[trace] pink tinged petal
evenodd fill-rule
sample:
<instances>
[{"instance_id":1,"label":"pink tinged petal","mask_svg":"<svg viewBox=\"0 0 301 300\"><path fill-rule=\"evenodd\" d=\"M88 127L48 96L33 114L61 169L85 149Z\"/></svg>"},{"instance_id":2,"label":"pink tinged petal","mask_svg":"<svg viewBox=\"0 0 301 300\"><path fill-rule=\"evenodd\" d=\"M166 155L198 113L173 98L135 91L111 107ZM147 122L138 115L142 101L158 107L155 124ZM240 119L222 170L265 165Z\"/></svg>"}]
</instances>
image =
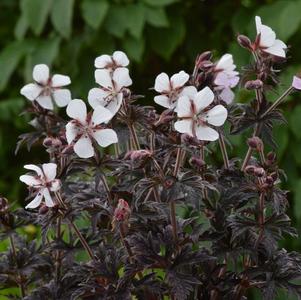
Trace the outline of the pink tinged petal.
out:
<instances>
[{"instance_id":1,"label":"pink tinged petal","mask_svg":"<svg viewBox=\"0 0 301 300\"><path fill-rule=\"evenodd\" d=\"M47 180L50 181L54 180L56 176L57 170L57 165L54 163L46 163L42 165L43 170Z\"/></svg>"},{"instance_id":2,"label":"pink tinged petal","mask_svg":"<svg viewBox=\"0 0 301 300\"><path fill-rule=\"evenodd\" d=\"M96 107L92 115L92 117L91 122L92 120L92 125L98 125L102 123L106 123L112 119L113 115L110 110L100 105Z\"/></svg>"},{"instance_id":3,"label":"pink tinged petal","mask_svg":"<svg viewBox=\"0 0 301 300\"><path fill-rule=\"evenodd\" d=\"M60 87L68 85L71 83L71 80L69 76L58 74L54 74L56 75L53 75L52 79L51 83L52 81L52 87Z\"/></svg>"},{"instance_id":4,"label":"pink tinged petal","mask_svg":"<svg viewBox=\"0 0 301 300\"><path fill-rule=\"evenodd\" d=\"M69 102L70 102L72 98L71 97L71 92L67 89L58 89L53 92L53 96L54 100L56 103L58 107L63 107L67 106Z\"/></svg>"},{"instance_id":5,"label":"pink tinged petal","mask_svg":"<svg viewBox=\"0 0 301 300\"><path fill-rule=\"evenodd\" d=\"M181 133L186 133L190 135L191 136L193 136L192 128L193 122L192 120L179 120L181 121L176 121L174 125L176 131L180 132Z\"/></svg>"},{"instance_id":6,"label":"pink tinged petal","mask_svg":"<svg viewBox=\"0 0 301 300\"><path fill-rule=\"evenodd\" d=\"M33 70L33 79L37 82L43 85L45 85L48 83L49 75L49 69L47 65L43 64L39 64L35 66Z\"/></svg>"},{"instance_id":7,"label":"pink tinged petal","mask_svg":"<svg viewBox=\"0 0 301 300\"><path fill-rule=\"evenodd\" d=\"M43 195L40 190L37 195L35 197L25 208L26 209L30 208L31 209L37 208L41 203L43 196Z\"/></svg>"},{"instance_id":8,"label":"pink tinged petal","mask_svg":"<svg viewBox=\"0 0 301 300\"><path fill-rule=\"evenodd\" d=\"M37 178L33 176L29 175L21 175L19 178L21 182L22 182L29 186L33 187L35 186L39 186L41 183L41 181Z\"/></svg>"},{"instance_id":9,"label":"pink tinged petal","mask_svg":"<svg viewBox=\"0 0 301 300\"><path fill-rule=\"evenodd\" d=\"M129 64L129 60L127 56L124 52L120 51L115 51L113 54L113 58L117 65L120 66L125 67Z\"/></svg>"},{"instance_id":10,"label":"pink tinged petal","mask_svg":"<svg viewBox=\"0 0 301 300\"><path fill-rule=\"evenodd\" d=\"M89 137L83 136L75 143L74 148L74 152L81 158L88 158L93 156L94 154L94 149L92 145L92 143Z\"/></svg>"},{"instance_id":11,"label":"pink tinged petal","mask_svg":"<svg viewBox=\"0 0 301 300\"><path fill-rule=\"evenodd\" d=\"M88 97L88 101L91 106L91 107L95 109L98 105L102 105L103 106L106 104L105 99L112 93L109 91L105 91L104 89L98 88L92 88L89 92Z\"/></svg>"},{"instance_id":12,"label":"pink tinged petal","mask_svg":"<svg viewBox=\"0 0 301 300\"><path fill-rule=\"evenodd\" d=\"M108 66L106 65L112 64L112 60L111 56L107 55L102 55L98 57L95 60L94 64L96 68L101 68L99 69L105 68Z\"/></svg>"},{"instance_id":13,"label":"pink tinged petal","mask_svg":"<svg viewBox=\"0 0 301 300\"><path fill-rule=\"evenodd\" d=\"M168 97L164 95L159 95L161 96L155 96L154 98L154 102L161 106L165 107L166 108L173 108L173 106L170 102Z\"/></svg>"},{"instance_id":14,"label":"pink tinged petal","mask_svg":"<svg viewBox=\"0 0 301 300\"><path fill-rule=\"evenodd\" d=\"M203 110L203 109L207 107L213 102L214 98L214 94L210 88L209 87L205 87L195 95L194 99L194 103L196 107L196 111L199 112Z\"/></svg>"},{"instance_id":15,"label":"pink tinged petal","mask_svg":"<svg viewBox=\"0 0 301 300\"><path fill-rule=\"evenodd\" d=\"M43 195L45 200L45 203L47 207L53 207L55 204L52 198L48 189L49 188L45 188L43 191Z\"/></svg>"},{"instance_id":16,"label":"pink tinged petal","mask_svg":"<svg viewBox=\"0 0 301 300\"><path fill-rule=\"evenodd\" d=\"M78 134L77 127L72 120L71 122L67 123L66 128L66 138L69 145L73 142L77 135Z\"/></svg>"},{"instance_id":17,"label":"pink tinged petal","mask_svg":"<svg viewBox=\"0 0 301 300\"><path fill-rule=\"evenodd\" d=\"M299 76L294 76L293 79L292 85L295 89L300 90L301 90L301 78L297 77Z\"/></svg>"},{"instance_id":18,"label":"pink tinged petal","mask_svg":"<svg viewBox=\"0 0 301 300\"><path fill-rule=\"evenodd\" d=\"M214 141L218 139L219 137L219 135L217 131L209 127L205 126L197 126L196 129L196 135L199 140L206 141Z\"/></svg>"},{"instance_id":19,"label":"pink tinged petal","mask_svg":"<svg viewBox=\"0 0 301 300\"><path fill-rule=\"evenodd\" d=\"M80 99L73 99L68 105L66 111L67 115L72 118L79 121L83 124L86 124L87 112L86 104Z\"/></svg>"},{"instance_id":20,"label":"pink tinged petal","mask_svg":"<svg viewBox=\"0 0 301 300\"><path fill-rule=\"evenodd\" d=\"M155 85L154 87L155 91L160 92L158 93L166 92L170 91L171 87L170 88L170 83L168 75L165 73L161 73L156 77L155 81Z\"/></svg>"},{"instance_id":21,"label":"pink tinged petal","mask_svg":"<svg viewBox=\"0 0 301 300\"><path fill-rule=\"evenodd\" d=\"M182 71L180 71L180 72L173 75L170 80L173 89L174 89L183 87L185 83L189 80L189 76L186 72Z\"/></svg>"},{"instance_id":22,"label":"pink tinged petal","mask_svg":"<svg viewBox=\"0 0 301 300\"><path fill-rule=\"evenodd\" d=\"M61 181L58 179L56 179L52 181L51 184L50 191L55 192L59 190L61 186Z\"/></svg>"},{"instance_id":23,"label":"pink tinged petal","mask_svg":"<svg viewBox=\"0 0 301 300\"><path fill-rule=\"evenodd\" d=\"M227 109L223 106L221 105L217 105L208 111L205 116L205 120L210 124L216 126L222 126L227 118L228 113Z\"/></svg>"},{"instance_id":24,"label":"pink tinged petal","mask_svg":"<svg viewBox=\"0 0 301 300\"><path fill-rule=\"evenodd\" d=\"M177 116L180 118L185 117L189 117L193 115L193 111L191 110L192 104L190 98L186 96L183 96L178 99L176 110L177 114Z\"/></svg>"},{"instance_id":25,"label":"pink tinged petal","mask_svg":"<svg viewBox=\"0 0 301 300\"><path fill-rule=\"evenodd\" d=\"M44 177L44 175L40 167L37 166L32 164L28 164L24 166L25 169L34 171L36 172L38 176L40 176Z\"/></svg>"},{"instance_id":26,"label":"pink tinged petal","mask_svg":"<svg viewBox=\"0 0 301 300\"><path fill-rule=\"evenodd\" d=\"M132 81L129 75L129 70L126 68L117 68L113 73L113 80L115 83L115 89L116 91L120 91L123 87L127 87L131 85L132 83Z\"/></svg>"},{"instance_id":27,"label":"pink tinged petal","mask_svg":"<svg viewBox=\"0 0 301 300\"><path fill-rule=\"evenodd\" d=\"M108 89L113 89L113 85L110 71L106 69L98 69L96 70L95 71L95 79L96 83L97 83L101 86Z\"/></svg>"},{"instance_id":28,"label":"pink tinged petal","mask_svg":"<svg viewBox=\"0 0 301 300\"><path fill-rule=\"evenodd\" d=\"M233 60L233 56L230 54L224 54L220 59L217 64L215 68L218 70L220 69L223 70L231 71L235 69L235 66Z\"/></svg>"},{"instance_id":29,"label":"pink tinged petal","mask_svg":"<svg viewBox=\"0 0 301 300\"><path fill-rule=\"evenodd\" d=\"M25 96L28 99L32 101L36 99L41 93L43 89L43 88L36 84L32 83L25 85L20 91L21 95Z\"/></svg>"},{"instance_id":30,"label":"pink tinged petal","mask_svg":"<svg viewBox=\"0 0 301 300\"><path fill-rule=\"evenodd\" d=\"M219 86L228 87L230 85L228 76L223 72L219 72L216 76L215 81L214 79L214 84Z\"/></svg>"},{"instance_id":31,"label":"pink tinged petal","mask_svg":"<svg viewBox=\"0 0 301 300\"><path fill-rule=\"evenodd\" d=\"M36 100L40 106L44 108L44 109L53 110L54 107L53 104L51 97L52 96L45 96L41 95L36 98Z\"/></svg>"},{"instance_id":32,"label":"pink tinged petal","mask_svg":"<svg viewBox=\"0 0 301 300\"><path fill-rule=\"evenodd\" d=\"M93 133L93 136L94 138L101 147L106 147L114 143L116 143L118 142L118 138L116 133L114 130L110 129L100 129Z\"/></svg>"},{"instance_id":33,"label":"pink tinged petal","mask_svg":"<svg viewBox=\"0 0 301 300\"><path fill-rule=\"evenodd\" d=\"M185 87L184 87L182 91L179 95L180 96L187 96L192 99L195 94L197 93L197 89L193 86L187 86Z\"/></svg>"},{"instance_id":34,"label":"pink tinged petal","mask_svg":"<svg viewBox=\"0 0 301 300\"><path fill-rule=\"evenodd\" d=\"M219 96L226 104L231 104L233 102L235 95L231 89L230 88L226 88L224 89L223 89L221 93L220 92Z\"/></svg>"}]
</instances>

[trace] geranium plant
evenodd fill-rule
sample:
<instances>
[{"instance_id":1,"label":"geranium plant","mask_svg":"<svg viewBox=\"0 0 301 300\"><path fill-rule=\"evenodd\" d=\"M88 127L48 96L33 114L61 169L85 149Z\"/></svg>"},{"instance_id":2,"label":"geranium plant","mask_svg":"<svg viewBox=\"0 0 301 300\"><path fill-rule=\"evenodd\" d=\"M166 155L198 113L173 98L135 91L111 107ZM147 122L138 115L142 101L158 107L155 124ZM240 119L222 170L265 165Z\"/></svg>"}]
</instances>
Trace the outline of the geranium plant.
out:
<instances>
[{"instance_id":1,"label":"geranium plant","mask_svg":"<svg viewBox=\"0 0 301 300\"><path fill-rule=\"evenodd\" d=\"M29 172L19 177L28 187L29 193L25 209L11 210L7 199L1 198L0 206L1 236L10 240L10 247L0 255L1 285L6 288L19 287L20 294L11 298L36 299L223 299L247 299L254 289L260 291L263 299L274 299L281 289L301 297L301 254L280 249L278 242L285 235L298 236L286 213L288 205L287 192L281 189L284 173L277 164L276 143L273 138L273 126L275 122L285 122L279 106L286 96L301 88L301 79L296 75L292 80L292 85L275 101L268 99L266 91L277 88L279 68L286 60L287 46L277 38L275 32L256 17L257 34L253 42L246 36L238 36L238 43L250 53L252 62L238 73L231 54L226 54L214 62L210 51L198 55L192 74L181 71L171 76L161 72L156 78L154 85L154 102L160 106L143 106L143 100L129 88L132 84L128 69L129 61L125 53L117 51L111 55L102 55L95 60L95 80L98 86L89 91L88 102L78 99L72 100L70 91L62 87L71 84L69 76L59 75L49 76L49 68L43 64L35 66L33 73L34 82L22 88L20 92L32 102L27 112L34 117L30 123L36 130L21 135L16 151L25 143L29 151L33 144L41 144L49 155L49 161L36 166L31 162L23 167ZM236 134L250 135L246 139L248 150L244 157L233 157L229 136ZM41 237L30 241L20 234L20 228L31 223L41 229ZM238 86L255 94L251 103L238 104L233 88ZM224 163L218 159L220 153Z\"/></svg>"}]
</instances>

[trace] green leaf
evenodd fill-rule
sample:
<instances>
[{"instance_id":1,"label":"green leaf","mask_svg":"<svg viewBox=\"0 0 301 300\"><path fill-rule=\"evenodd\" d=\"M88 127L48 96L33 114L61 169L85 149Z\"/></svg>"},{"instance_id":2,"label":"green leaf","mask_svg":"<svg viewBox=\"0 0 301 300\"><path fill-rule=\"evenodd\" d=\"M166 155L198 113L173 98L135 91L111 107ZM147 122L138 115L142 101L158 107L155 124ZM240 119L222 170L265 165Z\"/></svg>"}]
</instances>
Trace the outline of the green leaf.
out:
<instances>
[{"instance_id":1,"label":"green leaf","mask_svg":"<svg viewBox=\"0 0 301 300\"><path fill-rule=\"evenodd\" d=\"M145 3L151 6L166 6L174 3L180 1L178 0L143 0L144 2Z\"/></svg>"},{"instance_id":2,"label":"green leaf","mask_svg":"<svg viewBox=\"0 0 301 300\"><path fill-rule=\"evenodd\" d=\"M23 13L19 18L17 22L14 30L14 34L16 38L16 39L20 40L24 38L25 35L28 28L28 23Z\"/></svg>"},{"instance_id":3,"label":"green leaf","mask_svg":"<svg viewBox=\"0 0 301 300\"><path fill-rule=\"evenodd\" d=\"M129 16L127 22L127 30L128 28L130 34L135 38L139 39L141 37L145 22L145 12L144 5L140 3L136 4L131 4L126 6L127 14Z\"/></svg>"},{"instance_id":4,"label":"green leaf","mask_svg":"<svg viewBox=\"0 0 301 300\"><path fill-rule=\"evenodd\" d=\"M301 2L292 1L288 3L287 4L281 12L278 22L279 22L278 37L283 40L286 41L297 31L300 25L301 21L301 13L300 15L301 7Z\"/></svg>"},{"instance_id":5,"label":"green leaf","mask_svg":"<svg viewBox=\"0 0 301 300\"><path fill-rule=\"evenodd\" d=\"M18 64L21 59L24 55L27 50L27 45L21 41L17 41L10 44L4 48L0 54L0 91L2 91L5 87L7 83Z\"/></svg>"},{"instance_id":6,"label":"green leaf","mask_svg":"<svg viewBox=\"0 0 301 300\"><path fill-rule=\"evenodd\" d=\"M13 98L9 99L1 100L0 105L0 120L3 121L9 122L11 123L14 118L18 115L24 106L24 100L25 99L17 97L19 98Z\"/></svg>"},{"instance_id":7,"label":"green leaf","mask_svg":"<svg viewBox=\"0 0 301 300\"><path fill-rule=\"evenodd\" d=\"M107 1L91 0L84 0L81 5L82 15L86 23L90 26L95 29L98 29L101 25L105 18L109 9L109 4Z\"/></svg>"},{"instance_id":8,"label":"green leaf","mask_svg":"<svg viewBox=\"0 0 301 300\"><path fill-rule=\"evenodd\" d=\"M70 36L72 27L73 10L74 4L74 0L53 0L53 6L51 12L51 20L54 27L63 37L67 38Z\"/></svg>"},{"instance_id":9,"label":"green leaf","mask_svg":"<svg viewBox=\"0 0 301 300\"><path fill-rule=\"evenodd\" d=\"M21 8L22 12L24 15L28 24L35 34L38 35L42 32L45 25L51 8L52 2L52 0L23 0L21 3ZM63 2L67 0L65 0L64 1L60 1Z\"/></svg>"},{"instance_id":10,"label":"green leaf","mask_svg":"<svg viewBox=\"0 0 301 300\"><path fill-rule=\"evenodd\" d=\"M172 17L170 21L172 25L170 28L154 29L150 32L150 36L152 43L153 50L165 59L168 60L183 40L185 36L185 24L183 18L179 17Z\"/></svg>"},{"instance_id":11,"label":"green leaf","mask_svg":"<svg viewBox=\"0 0 301 300\"><path fill-rule=\"evenodd\" d=\"M137 62L140 62L142 58L144 51L145 47L145 43L144 39L136 39L132 37L127 37L123 42L123 46L125 50L125 51L130 58Z\"/></svg>"},{"instance_id":12,"label":"green leaf","mask_svg":"<svg viewBox=\"0 0 301 300\"><path fill-rule=\"evenodd\" d=\"M145 14L146 22L155 27L167 27L169 26L169 22L165 11L164 8L158 7L145 7Z\"/></svg>"},{"instance_id":13,"label":"green leaf","mask_svg":"<svg viewBox=\"0 0 301 300\"><path fill-rule=\"evenodd\" d=\"M121 38L123 37L125 33L127 28L127 24L129 17L127 13L127 10L125 5L111 5L109 9L109 11L105 20L105 25L106 31L116 37Z\"/></svg>"},{"instance_id":14,"label":"green leaf","mask_svg":"<svg viewBox=\"0 0 301 300\"><path fill-rule=\"evenodd\" d=\"M291 113L289 125L290 125L290 128L294 134L297 139L301 140L301 117L300 119L301 113L301 105L297 105Z\"/></svg>"}]
</instances>

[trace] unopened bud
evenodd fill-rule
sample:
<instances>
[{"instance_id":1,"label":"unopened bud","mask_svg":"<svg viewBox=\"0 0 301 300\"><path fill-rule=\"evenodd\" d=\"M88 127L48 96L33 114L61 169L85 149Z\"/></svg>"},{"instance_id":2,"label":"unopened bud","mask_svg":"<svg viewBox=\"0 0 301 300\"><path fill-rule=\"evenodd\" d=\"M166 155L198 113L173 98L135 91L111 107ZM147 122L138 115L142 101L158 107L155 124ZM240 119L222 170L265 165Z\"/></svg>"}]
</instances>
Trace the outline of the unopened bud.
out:
<instances>
[{"instance_id":1,"label":"unopened bud","mask_svg":"<svg viewBox=\"0 0 301 300\"><path fill-rule=\"evenodd\" d=\"M199 169L205 166L206 165L205 161L198 157L192 157L189 161L191 166L195 166L198 170Z\"/></svg>"},{"instance_id":2,"label":"unopened bud","mask_svg":"<svg viewBox=\"0 0 301 300\"><path fill-rule=\"evenodd\" d=\"M276 158L276 154L273 152L269 152L266 157L267 161L271 164L275 162L277 157Z\"/></svg>"},{"instance_id":3,"label":"unopened bud","mask_svg":"<svg viewBox=\"0 0 301 300\"><path fill-rule=\"evenodd\" d=\"M48 208L46 205L42 204L39 209L39 214L43 215L47 213L49 209Z\"/></svg>"},{"instance_id":4,"label":"unopened bud","mask_svg":"<svg viewBox=\"0 0 301 300\"><path fill-rule=\"evenodd\" d=\"M169 178L165 180L163 184L165 188L169 189L169 188L173 186L174 182L175 182L173 178Z\"/></svg>"},{"instance_id":5,"label":"unopened bud","mask_svg":"<svg viewBox=\"0 0 301 300\"><path fill-rule=\"evenodd\" d=\"M119 199L118 202L118 204L114 211L113 222L116 221L124 221L128 220L129 216L130 216L131 210L127 202L123 199Z\"/></svg>"},{"instance_id":6,"label":"unopened bud","mask_svg":"<svg viewBox=\"0 0 301 300\"><path fill-rule=\"evenodd\" d=\"M270 175L272 178L274 182L278 180L278 173L276 172L271 173Z\"/></svg>"},{"instance_id":7,"label":"unopened bud","mask_svg":"<svg viewBox=\"0 0 301 300\"><path fill-rule=\"evenodd\" d=\"M250 175L254 175L255 171L255 169L256 167L252 165L248 165L247 167L246 165L245 172Z\"/></svg>"},{"instance_id":8,"label":"unopened bud","mask_svg":"<svg viewBox=\"0 0 301 300\"><path fill-rule=\"evenodd\" d=\"M274 182L274 180L272 176L267 176L266 179L265 178L267 184L272 185Z\"/></svg>"},{"instance_id":9,"label":"unopened bud","mask_svg":"<svg viewBox=\"0 0 301 300\"><path fill-rule=\"evenodd\" d=\"M181 142L184 144L192 146L198 146L203 144L203 142L198 140L196 137L192 137L191 135L187 134L182 134L181 137Z\"/></svg>"},{"instance_id":10,"label":"unopened bud","mask_svg":"<svg viewBox=\"0 0 301 300\"><path fill-rule=\"evenodd\" d=\"M246 82L245 84L245 88L248 90L255 90L259 89L263 87L263 82L259 79L255 79L257 80L251 80Z\"/></svg>"},{"instance_id":11,"label":"unopened bud","mask_svg":"<svg viewBox=\"0 0 301 300\"><path fill-rule=\"evenodd\" d=\"M130 151L126 153L124 158L127 159L131 159L132 161L141 160L151 157L152 153L151 151L142 149L143 150L136 150Z\"/></svg>"},{"instance_id":12,"label":"unopened bud","mask_svg":"<svg viewBox=\"0 0 301 300\"><path fill-rule=\"evenodd\" d=\"M262 140L258 137L257 136L253 136L253 137L248 139L247 142L248 146L252 148L254 150L261 151L263 148L263 144Z\"/></svg>"},{"instance_id":13,"label":"unopened bud","mask_svg":"<svg viewBox=\"0 0 301 300\"><path fill-rule=\"evenodd\" d=\"M200 62L206 61L210 61L212 57L212 55L211 51L206 51L204 52L199 55L198 56L196 61L199 63Z\"/></svg>"},{"instance_id":14,"label":"unopened bud","mask_svg":"<svg viewBox=\"0 0 301 300\"><path fill-rule=\"evenodd\" d=\"M46 137L43 142L43 145L46 147L53 147L57 148L61 146L62 144L61 140L57 138L50 137Z\"/></svg>"},{"instance_id":15,"label":"unopened bud","mask_svg":"<svg viewBox=\"0 0 301 300\"><path fill-rule=\"evenodd\" d=\"M250 40L247 36L243 35L238 35L237 40L240 46L249 50L252 50L252 44Z\"/></svg>"},{"instance_id":16,"label":"unopened bud","mask_svg":"<svg viewBox=\"0 0 301 300\"><path fill-rule=\"evenodd\" d=\"M0 196L0 215L1 213L5 213L7 212L9 207L8 206L8 200L5 198Z\"/></svg>"},{"instance_id":17,"label":"unopened bud","mask_svg":"<svg viewBox=\"0 0 301 300\"><path fill-rule=\"evenodd\" d=\"M69 145L67 146L62 150L62 154L67 155L69 155L73 153L74 152L73 147L73 145Z\"/></svg>"},{"instance_id":18,"label":"unopened bud","mask_svg":"<svg viewBox=\"0 0 301 300\"><path fill-rule=\"evenodd\" d=\"M264 169L260 167L256 167L254 170L254 172L255 176L259 177L263 177L265 174L265 170Z\"/></svg>"}]
</instances>

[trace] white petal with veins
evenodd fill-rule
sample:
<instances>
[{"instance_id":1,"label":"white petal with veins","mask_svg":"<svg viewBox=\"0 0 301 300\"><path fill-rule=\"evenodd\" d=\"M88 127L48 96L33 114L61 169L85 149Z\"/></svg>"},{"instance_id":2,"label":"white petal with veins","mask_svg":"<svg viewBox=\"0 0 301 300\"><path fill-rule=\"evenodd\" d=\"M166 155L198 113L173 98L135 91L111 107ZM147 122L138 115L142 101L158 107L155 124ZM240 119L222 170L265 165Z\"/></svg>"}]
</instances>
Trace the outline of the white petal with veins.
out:
<instances>
[{"instance_id":1,"label":"white petal with veins","mask_svg":"<svg viewBox=\"0 0 301 300\"><path fill-rule=\"evenodd\" d=\"M88 158L93 156L94 154L94 149L92 145L92 143L89 137L83 136L75 143L74 148L74 152L81 158Z\"/></svg>"},{"instance_id":2,"label":"white petal with veins","mask_svg":"<svg viewBox=\"0 0 301 300\"><path fill-rule=\"evenodd\" d=\"M68 105L66 111L67 115L72 118L79 121L83 124L86 124L87 112L86 104L80 99L73 99Z\"/></svg>"},{"instance_id":3,"label":"white petal with veins","mask_svg":"<svg viewBox=\"0 0 301 300\"><path fill-rule=\"evenodd\" d=\"M47 65L43 64L38 64L37 66L36 64L33 70L33 79L37 82L43 85L45 85L48 83L49 75L49 69Z\"/></svg>"}]
</instances>

